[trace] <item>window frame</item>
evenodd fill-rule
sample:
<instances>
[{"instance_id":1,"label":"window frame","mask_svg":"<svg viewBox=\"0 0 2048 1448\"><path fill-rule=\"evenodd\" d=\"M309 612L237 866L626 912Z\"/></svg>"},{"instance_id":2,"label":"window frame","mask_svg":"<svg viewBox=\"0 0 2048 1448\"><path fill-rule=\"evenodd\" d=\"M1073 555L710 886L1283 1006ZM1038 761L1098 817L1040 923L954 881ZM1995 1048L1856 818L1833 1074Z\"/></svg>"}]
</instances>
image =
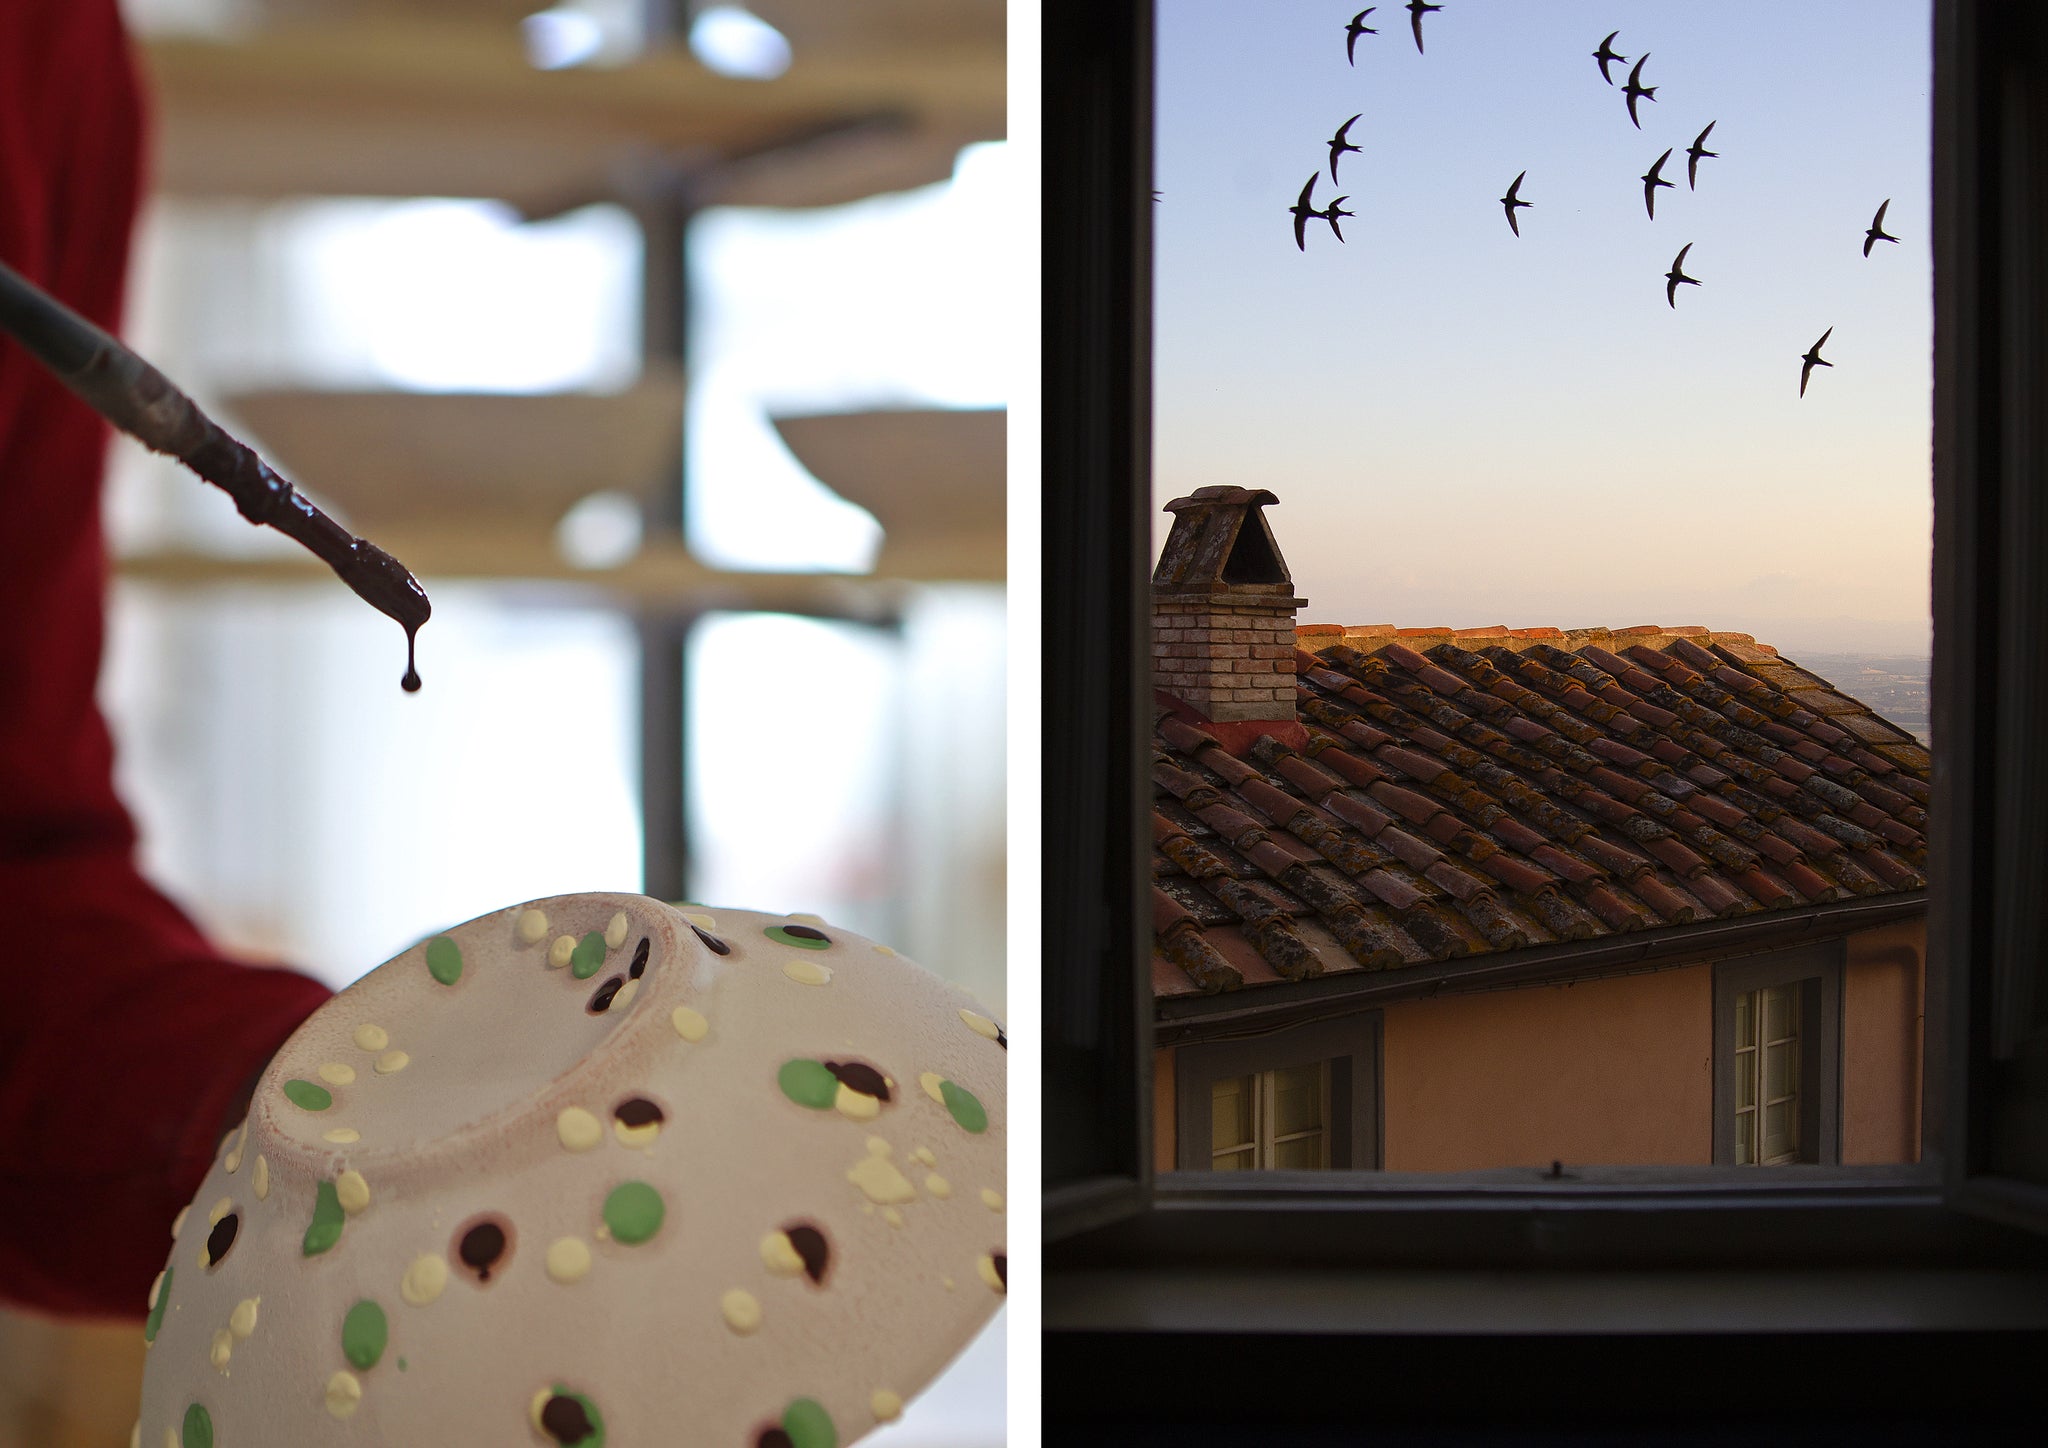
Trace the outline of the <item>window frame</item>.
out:
<instances>
[{"instance_id":1,"label":"window frame","mask_svg":"<svg viewBox=\"0 0 2048 1448\"><path fill-rule=\"evenodd\" d=\"M1713 969L1713 1162L1718 1166L1736 1166L1735 1116L1737 1085L1735 1023L1737 998L1779 986L1800 985L1798 1089L1801 1107L1802 1164L1840 1164L1843 1035L1842 990L1847 941L1837 940L1806 948L1747 959L1715 961ZM1764 1099L1758 1095L1759 1144ZM1759 1020L1759 1056L1763 1048ZM1809 1143L1814 1155L1804 1155Z\"/></svg>"},{"instance_id":2,"label":"window frame","mask_svg":"<svg viewBox=\"0 0 2048 1448\"><path fill-rule=\"evenodd\" d=\"M2014 904L2040 895L2029 876L2048 814L2048 666L2024 642L2048 630L2048 507L2048 441L2032 430L2048 355L2048 145L2025 144L2048 133L2048 26L2038 8L1987 0L1937 0L1934 10L1936 760L1922 1163L1913 1168L1782 1167L1770 1174L1624 1168L1467 1174L1451 1179L1318 1171L1218 1184L1240 1174L1152 1172L1151 1013L1146 885L1149 736L1152 35L1150 3L1044 5L1045 515L1045 860L1045 1314L1051 1329L1150 1321L1144 1295L1168 1279L1313 1260L1319 1270L1546 1268L1661 1270L1800 1268L1812 1292L1824 1267L1919 1273L1918 1302L1941 1272L1969 1265L2043 1272L2048 1208L2048 1032L2013 1032L2011 962L2048 959L2048 924ZM1113 1308L1084 1288L1093 1272L1127 1273L1132 1290ZM1684 1295L1676 1288L1636 1319L1639 1331L1667 1331ZM1427 1331L1432 1307L1415 1303L1414 1327Z\"/></svg>"},{"instance_id":3,"label":"window frame","mask_svg":"<svg viewBox=\"0 0 2048 1448\"><path fill-rule=\"evenodd\" d=\"M1211 1172L1212 1084L1221 1079L1322 1062L1329 1062L1326 1091L1331 1166L1315 1170L1377 1170L1381 1165L1381 1012L1355 1013L1241 1037L1197 1040L1174 1047L1176 1172Z\"/></svg>"}]
</instances>

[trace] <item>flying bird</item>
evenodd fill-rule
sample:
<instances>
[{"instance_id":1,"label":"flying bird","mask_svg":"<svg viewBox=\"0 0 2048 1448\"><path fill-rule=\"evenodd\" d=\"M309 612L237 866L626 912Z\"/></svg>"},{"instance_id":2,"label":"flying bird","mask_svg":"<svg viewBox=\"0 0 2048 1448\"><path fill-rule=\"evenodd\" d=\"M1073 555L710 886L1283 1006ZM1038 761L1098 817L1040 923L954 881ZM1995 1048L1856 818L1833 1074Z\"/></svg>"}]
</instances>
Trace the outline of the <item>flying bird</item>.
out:
<instances>
[{"instance_id":1,"label":"flying bird","mask_svg":"<svg viewBox=\"0 0 2048 1448\"><path fill-rule=\"evenodd\" d=\"M1338 224L1340 219L1353 216L1355 213L1341 209L1341 202L1349 196L1339 196L1332 201L1325 212L1315 213L1330 224L1334 235L1341 244L1344 240Z\"/></svg>"},{"instance_id":2,"label":"flying bird","mask_svg":"<svg viewBox=\"0 0 2048 1448\"><path fill-rule=\"evenodd\" d=\"M1349 144L1346 138L1350 127L1363 115L1359 112L1343 124L1329 143L1330 157L1330 167L1333 183L1337 182L1337 169L1340 156L1345 152L1362 152L1362 147Z\"/></svg>"},{"instance_id":3,"label":"flying bird","mask_svg":"<svg viewBox=\"0 0 2048 1448\"><path fill-rule=\"evenodd\" d=\"M1517 208L1530 208L1533 204L1518 199L1518 189L1526 175L1526 170L1517 176L1500 202L1504 207L1507 219L1515 235L1519 238L1519 227L1515 212Z\"/></svg>"},{"instance_id":4,"label":"flying bird","mask_svg":"<svg viewBox=\"0 0 2048 1448\"><path fill-rule=\"evenodd\" d=\"M1608 67L1611 62L1626 62L1628 57L1611 51L1611 43L1618 35L1618 30L1609 34L1600 44L1599 48L1592 54L1606 83L1612 87L1613 83Z\"/></svg>"},{"instance_id":5,"label":"flying bird","mask_svg":"<svg viewBox=\"0 0 2048 1448\"><path fill-rule=\"evenodd\" d=\"M1696 189L1696 172L1698 160L1705 158L1718 158L1719 154L1704 149L1704 143L1707 136L1718 122L1714 121L1709 123L1699 134L1687 149L1689 189Z\"/></svg>"},{"instance_id":6,"label":"flying bird","mask_svg":"<svg viewBox=\"0 0 2048 1448\"><path fill-rule=\"evenodd\" d=\"M1303 188L1296 203L1288 209L1294 218L1293 227L1298 249L1305 251L1305 224L1310 219L1323 219L1323 213L1311 204L1312 191L1320 176L1319 172L1313 173Z\"/></svg>"},{"instance_id":7,"label":"flying bird","mask_svg":"<svg viewBox=\"0 0 2048 1448\"><path fill-rule=\"evenodd\" d=\"M1673 183L1661 179L1661 167L1669 158L1674 148L1667 148L1648 171L1640 178L1643 182L1647 214L1654 220L1654 191L1659 187L1675 189Z\"/></svg>"},{"instance_id":8,"label":"flying bird","mask_svg":"<svg viewBox=\"0 0 2048 1448\"><path fill-rule=\"evenodd\" d=\"M1682 270L1683 261L1694 243L1687 243L1675 257L1671 270L1665 274L1667 285L1667 302L1675 311L1675 295L1676 287L1681 284L1700 285L1699 280L1685 275Z\"/></svg>"},{"instance_id":9,"label":"flying bird","mask_svg":"<svg viewBox=\"0 0 2048 1448\"><path fill-rule=\"evenodd\" d=\"M1889 205L1889 197L1877 210L1870 227L1866 232L1866 238L1863 245L1863 254L1866 258L1870 255L1873 244L1880 240L1897 243L1900 239L1883 231L1882 224Z\"/></svg>"},{"instance_id":10,"label":"flying bird","mask_svg":"<svg viewBox=\"0 0 2048 1448\"><path fill-rule=\"evenodd\" d=\"M1800 385L1800 396L1803 397L1811 371L1816 366L1833 366L1819 355L1821 347L1827 342L1832 332L1831 326L1802 358L1802 369Z\"/></svg>"},{"instance_id":11,"label":"flying bird","mask_svg":"<svg viewBox=\"0 0 2048 1448\"><path fill-rule=\"evenodd\" d=\"M1654 103L1656 87L1643 87L1638 83L1644 65L1649 57L1648 52L1636 61L1624 88L1628 110L1633 124L1640 130L1640 123L1637 113L1637 103L1640 98L1647 98Z\"/></svg>"},{"instance_id":12,"label":"flying bird","mask_svg":"<svg viewBox=\"0 0 2048 1448\"><path fill-rule=\"evenodd\" d=\"M1421 26L1423 13L1441 10L1443 5L1425 3L1425 0L1408 0L1407 8L1411 14L1412 30L1419 54L1424 53L1423 40Z\"/></svg>"},{"instance_id":13,"label":"flying bird","mask_svg":"<svg viewBox=\"0 0 2048 1448\"><path fill-rule=\"evenodd\" d=\"M1372 13L1376 7L1371 7L1359 12L1346 26L1347 44L1347 57L1348 63L1355 65L1355 42L1360 34L1378 34L1377 30L1362 24L1363 20Z\"/></svg>"}]
</instances>

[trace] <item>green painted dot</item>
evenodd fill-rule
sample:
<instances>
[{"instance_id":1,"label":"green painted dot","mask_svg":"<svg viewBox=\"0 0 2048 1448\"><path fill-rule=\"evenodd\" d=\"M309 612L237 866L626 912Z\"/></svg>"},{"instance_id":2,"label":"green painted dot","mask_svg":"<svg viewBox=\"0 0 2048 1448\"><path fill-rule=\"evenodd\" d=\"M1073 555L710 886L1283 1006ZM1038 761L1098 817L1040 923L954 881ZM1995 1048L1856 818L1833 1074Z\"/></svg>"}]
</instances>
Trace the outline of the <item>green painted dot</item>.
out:
<instances>
[{"instance_id":1,"label":"green painted dot","mask_svg":"<svg viewBox=\"0 0 2048 1448\"><path fill-rule=\"evenodd\" d=\"M570 958L571 973L577 979L587 979L601 968L606 953L606 945L602 932L591 932L582 937L574 948Z\"/></svg>"},{"instance_id":2,"label":"green painted dot","mask_svg":"<svg viewBox=\"0 0 2048 1448\"><path fill-rule=\"evenodd\" d=\"M163 1321L171 1293L174 1269L167 1266L164 1271L155 1302L150 1310L146 1320L144 1334L146 1342L153 1342Z\"/></svg>"},{"instance_id":3,"label":"green painted dot","mask_svg":"<svg viewBox=\"0 0 2048 1448\"><path fill-rule=\"evenodd\" d=\"M822 932L811 927L798 925L794 926L767 926L764 932L768 938L779 944L807 950L824 950L829 948L832 942Z\"/></svg>"},{"instance_id":4,"label":"green painted dot","mask_svg":"<svg viewBox=\"0 0 2048 1448\"><path fill-rule=\"evenodd\" d=\"M785 1410L782 1421L783 1430L788 1436L793 1448L837 1448L836 1428L829 1416L820 1404L813 1400L801 1398L792 1401Z\"/></svg>"},{"instance_id":5,"label":"green painted dot","mask_svg":"<svg viewBox=\"0 0 2048 1448\"><path fill-rule=\"evenodd\" d=\"M940 1091L945 1106L956 1122L970 1133L978 1134L986 1131L988 1123L986 1111L981 1102L972 1093L951 1080L941 1081Z\"/></svg>"},{"instance_id":6,"label":"green painted dot","mask_svg":"<svg viewBox=\"0 0 2048 1448\"><path fill-rule=\"evenodd\" d=\"M302 1254L308 1257L325 1253L336 1245L341 1238L345 1221L345 1214L339 1202L335 1184L329 1180L318 1183L312 1221L304 1236Z\"/></svg>"},{"instance_id":7,"label":"green painted dot","mask_svg":"<svg viewBox=\"0 0 2048 1448\"><path fill-rule=\"evenodd\" d=\"M404 1356L400 1356L397 1360L397 1364L399 1371L403 1372L407 1370L408 1366L408 1361Z\"/></svg>"},{"instance_id":8,"label":"green painted dot","mask_svg":"<svg viewBox=\"0 0 2048 1448\"><path fill-rule=\"evenodd\" d=\"M664 1223L665 1207L661 1194L645 1182L632 1181L621 1184L608 1195L603 1207L603 1218L614 1239L629 1245L645 1242L655 1235Z\"/></svg>"},{"instance_id":9,"label":"green painted dot","mask_svg":"<svg viewBox=\"0 0 2048 1448\"><path fill-rule=\"evenodd\" d=\"M283 1092L293 1104L310 1111L324 1111L332 1105L333 1099L330 1092L318 1084L301 1079L290 1079L283 1084Z\"/></svg>"},{"instance_id":10,"label":"green painted dot","mask_svg":"<svg viewBox=\"0 0 2048 1448\"><path fill-rule=\"evenodd\" d=\"M784 1094L796 1104L815 1109L828 1109L835 1103L839 1084L837 1079L821 1062L805 1059L793 1059L783 1064L778 1073L778 1082Z\"/></svg>"},{"instance_id":11,"label":"green painted dot","mask_svg":"<svg viewBox=\"0 0 2048 1448\"><path fill-rule=\"evenodd\" d=\"M459 979L464 968L460 948L452 938L447 936L436 936L427 943L425 955L428 969L434 979L444 985L454 985Z\"/></svg>"},{"instance_id":12,"label":"green painted dot","mask_svg":"<svg viewBox=\"0 0 2048 1448\"><path fill-rule=\"evenodd\" d=\"M364 1299L355 1303L346 1314L342 1327L342 1349L349 1362L358 1369L368 1370L378 1363L388 1343L388 1325L385 1313L375 1301Z\"/></svg>"},{"instance_id":13,"label":"green painted dot","mask_svg":"<svg viewBox=\"0 0 2048 1448\"><path fill-rule=\"evenodd\" d=\"M181 1448L213 1448L214 1436L210 1415L204 1406L196 1402L189 1405L184 1415L181 1439Z\"/></svg>"}]
</instances>

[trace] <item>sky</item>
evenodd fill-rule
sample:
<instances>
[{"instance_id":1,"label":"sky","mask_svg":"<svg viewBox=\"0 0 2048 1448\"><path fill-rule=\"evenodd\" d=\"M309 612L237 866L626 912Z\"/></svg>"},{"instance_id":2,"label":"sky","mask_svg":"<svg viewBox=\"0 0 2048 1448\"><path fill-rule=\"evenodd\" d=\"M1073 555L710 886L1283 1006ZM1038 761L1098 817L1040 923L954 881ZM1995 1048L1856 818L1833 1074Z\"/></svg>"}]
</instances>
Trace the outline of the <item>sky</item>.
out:
<instances>
[{"instance_id":1,"label":"sky","mask_svg":"<svg viewBox=\"0 0 2048 1448\"><path fill-rule=\"evenodd\" d=\"M1414 626L1704 624L1814 653L1928 650L1931 493L1930 26L1926 5L1899 0L1730 2L1450 0L1424 18L1420 56L1401 0L1378 5L1347 66L1344 30L1356 4L1175 0L1159 7L1154 462L1158 503L1216 483L1267 488L1281 501L1267 513L1312 622ZM1318 165L1315 206L1347 194L1342 245L1319 220L1298 252L1288 208ZM1646 51L1641 83L1658 88L1631 127L1621 83ZM1669 145L1655 215L1645 215L1641 177ZM1801 355L1831 326L1825 360L1800 398ZM1510 233L1499 199L1522 170L1520 236ZM1618 26L1613 87L1604 84L1591 52ZM1350 142L1331 186L1327 141L1355 111ZM1664 275L1684 244L1689 285L1667 306ZM1688 190L1685 149L1710 121L1709 150ZM1886 242L1861 256L1865 227L1887 197Z\"/></svg>"}]
</instances>

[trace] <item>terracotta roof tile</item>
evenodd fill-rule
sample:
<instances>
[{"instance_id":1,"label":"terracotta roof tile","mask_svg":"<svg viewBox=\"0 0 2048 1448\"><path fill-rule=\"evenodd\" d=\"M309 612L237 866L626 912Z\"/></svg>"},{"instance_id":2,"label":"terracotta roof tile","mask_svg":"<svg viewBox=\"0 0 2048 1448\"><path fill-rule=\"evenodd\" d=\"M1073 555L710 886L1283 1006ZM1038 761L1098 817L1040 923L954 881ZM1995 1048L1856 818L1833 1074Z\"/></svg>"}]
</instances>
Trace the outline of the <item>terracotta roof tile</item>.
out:
<instances>
[{"instance_id":1,"label":"terracotta roof tile","mask_svg":"<svg viewBox=\"0 0 2048 1448\"><path fill-rule=\"evenodd\" d=\"M1459 956L1922 888L1929 757L1910 737L1747 636L1651 625L1619 630L1344 628L1308 625L1297 629L1298 747L1243 731L1208 730L1181 705L1162 713L1155 731L1155 987L1163 994L1242 988L1356 970L1399 970Z\"/></svg>"}]
</instances>

